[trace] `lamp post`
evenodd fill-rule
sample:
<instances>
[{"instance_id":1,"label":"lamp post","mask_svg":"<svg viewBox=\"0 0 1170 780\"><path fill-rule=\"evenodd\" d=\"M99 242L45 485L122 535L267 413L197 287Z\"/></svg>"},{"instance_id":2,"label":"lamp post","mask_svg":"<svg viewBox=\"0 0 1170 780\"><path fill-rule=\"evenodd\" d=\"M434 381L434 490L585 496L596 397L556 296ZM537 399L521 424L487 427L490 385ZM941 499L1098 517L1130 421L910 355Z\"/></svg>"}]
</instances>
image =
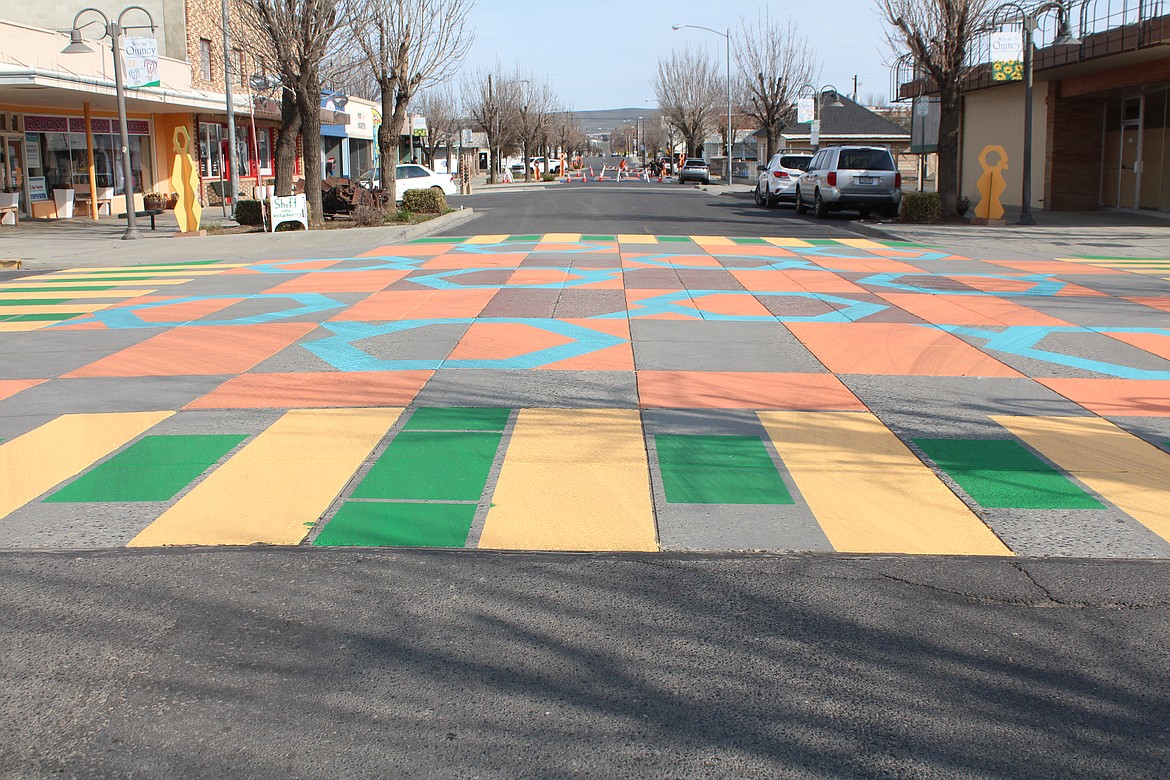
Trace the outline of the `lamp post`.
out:
<instances>
[{"instance_id":1,"label":"lamp post","mask_svg":"<svg viewBox=\"0 0 1170 780\"><path fill-rule=\"evenodd\" d=\"M844 107L840 99L840 94L836 87L830 84L822 86L819 91L811 85L807 83L798 87L796 93L797 97L802 97L807 92L813 98L813 118L814 122L820 118L822 105L826 95L832 95L834 99L832 103L828 104L828 107ZM810 147L819 148L819 126L817 143L813 143L811 139L812 133L810 128Z\"/></svg>"},{"instance_id":2,"label":"lamp post","mask_svg":"<svg viewBox=\"0 0 1170 780\"><path fill-rule=\"evenodd\" d=\"M70 44L61 52L65 54L88 53L94 51L83 41L81 29L97 22L95 20L79 26L78 22L84 13L94 13L100 17L104 29L103 36L111 39L115 80L116 99L118 112L124 181L123 185L127 219L127 228L122 240L136 240L142 237L137 225L133 197L134 182L130 158L123 73L121 36L124 31L130 29L155 29L153 18L147 10L139 6L127 6L113 22L100 10L92 7L83 9L76 14L70 32ZM123 22L124 15L134 10L141 11L150 21L149 25L125 26Z\"/></svg>"},{"instance_id":3,"label":"lamp post","mask_svg":"<svg viewBox=\"0 0 1170 780\"><path fill-rule=\"evenodd\" d=\"M1023 65L1025 89L1023 156L1021 167L1022 176L1021 213L1017 224L1027 226L1036 224L1031 208L1032 192L1032 153L1034 54L1034 32L1039 26L1039 20L1042 15L1057 10L1059 22L1058 34L1052 45L1076 45L1081 43L1071 31L1071 12L1065 3L1058 0L1051 0L1028 10L1016 2L1006 2L996 8L992 17L992 26L1020 20L1024 37ZM1000 20L1001 12L1006 10L1014 11L1015 15L1012 19Z\"/></svg>"},{"instance_id":4,"label":"lamp post","mask_svg":"<svg viewBox=\"0 0 1170 780\"><path fill-rule=\"evenodd\" d=\"M707 27L692 25L676 24L671 27L675 31L686 28L705 30L725 38L726 50L726 75L727 97L727 157L726 180L728 185L732 185L732 111L730 65L730 27L724 33Z\"/></svg>"}]
</instances>

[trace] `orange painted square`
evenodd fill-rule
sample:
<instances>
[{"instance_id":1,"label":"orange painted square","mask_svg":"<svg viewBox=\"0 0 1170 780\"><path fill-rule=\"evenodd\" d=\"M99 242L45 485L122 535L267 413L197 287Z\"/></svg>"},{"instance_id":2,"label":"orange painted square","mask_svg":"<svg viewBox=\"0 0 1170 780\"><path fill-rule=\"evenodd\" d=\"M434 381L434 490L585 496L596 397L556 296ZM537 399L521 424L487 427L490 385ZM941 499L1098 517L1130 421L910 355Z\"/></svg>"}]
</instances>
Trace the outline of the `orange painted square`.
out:
<instances>
[{"instance_id":1,"label":"orange painted square","mask_svg":"<svg viewBox=\"0 0 1170 780\"><path fill-rule=\"evenodd\" d=\"M757 292L795 292L804 291L803 287L786 272L768 269L764 270L746 269L730 269L731 275L747 290Z\"/></svg>"},{"instance_id":2,"label":"orange painted square","mask_svg":"<svg viewBox=\"0 0 1170 780\"><path fill-rule=\"evenodd\" d=\"M268 323L251 325L177 327L68 373L64 377L107 377L209 375L242 373L303 337L317 327L317 323Z\"/></svg>"},{"instance_id":3,"label":"orange painted square","mask_svg":"<svg viewBox=\"0 0 1170 780\"><path fill-rule=\"evenodd\" d=\"M1130 297L1124 299L1126 300L1170 313L1170 298L1158 297Z\"/></svg>"},{"instance_id":4,"label":"orange painted square","mask_svg":"<svg viewBox=\"0 0 1170 780\"><path fill-rule=\"evenodd\" d=\"M376 292L332 317L330 321L347 321L380 322L415 319L476 318L495 294L496 290L470 289L428 290L387 291Z\"/></svg>"},{"instance_id":5,"label":"orange painted square","mask_svg":"<svg viewBox=\"0 0 1170 780\"><path fill-rule=\"evenodd\" d=\"M538 350L570 343L572 339L549 331L516 323L476 322L471 324L457 345L448 356L447 360L505 360L527 354Z\"/></svg>"},{"instance_id":6,"label":"orange painted square","mask_svg":"<svg viewBox=\"0 0 1170 780\"><path fill-rule=\"evenodd\" d=\"M870 258L842 258L813 255L809 255L805 258L815 264L831 271L881 273L922 273L921 269L909 264L890 259L874 257Z\"/></svg>"},{"instance_id":7,"label":"orange painted square","mask_svg":"<svg viewBox=\"0 0 1170 780\"><path fill-rule=\"evenodd\" d=\"M412 257L428 257L441 255L452 250L457 244L428 243L415 245L386 245L354 256L357 257L376 257L389 256Z\"/></svg>"},{"instance_id":8,"label":"orange painted square","mask_svg":"<svg viewBox=\"0 0 1170 780\"><path fill-rule=\"evenodd\" d=\"M783 271L801 290L818 293L841 293L864 294L868 291L830 271L818 271L798 269Z\"/></svg>"},{"instance_id":9,"label":"orange painted square","mask_svg":"<svg viewBox=\"0 0 1170 780\"><path fill-rule=\"evenodd\" d=\"M509 278L505 286L522 285L537 285L554 284L563 285L572 275L569 268L540 269L518 268Z\"/></svg>"},{"instance_id":10,"label":"orange painted square","mask_svg":"<svg viewBox=\"0 0 1170 780\"><path fill-rule=\"evenodd\" d=\"M685 320L702 319L694 304L685 290L639 289L625 289L628 317L648 319ZM694 315L688 315L681 312L651 313L641 308L640 301L672 293L675 297L674 307L689 310L695 310Z\"/></svg>"},{"instance_id":11,"label":"orange painted square","mask_svg":"<svg viewBox=\"0 0 1170 780\"><path fill-rule=\"evenodd\" d=\"M527 253L485 254L463 253L450 253L437 256L423 263L418 267L428 270L459 270L471 268L481 269L494 268L518 268L527 257Z\"/></svg>"},{"instance_id":12,"label":"orange painted square","mask_svg":"<svg viewBox=\"0 0 1170 780\"><path fill-rule=\"evenodd\" d=\"M1096 414L1106 417L1132 416L1141 417L1170 417L1170 380L1140 380L1084 378L1042 378L1037 381Z\"/></svg>"},{"instance_id":13,"label":"orange painted square","mask_svg":"<svg viewBox=\"0 0 1170 780\"><path fill-rule=\"evenodd\" d=\"M1150 333L1128 333L1114 332L1105 334L1112 338L1134 346L1165 359L1170 360L1170 336L1162 334Z\"/></svg>"},{"instance_id":14,"label":"orange painted square","mask_svg":"<svg viewBox=\"0 0 1170 780\"><path fill-rule=\"evenodd\" d=\"M1017 325L1036 326L1067 326L1069 323L998 297L987 295L938 295L907 293L877 293L880 297L897 307L933 324L977 326Z\"/></svg>"},{"instance_id":15,"label":"orange painted square","mask_svg":"<svg viewBox=\"0 0 1170 780\"><path fill-rule=\"evenodd\" d=\"M373 292L381 290L406 276L409 271L399 270L380 270L378 271L349 271L310 273L289 280L265 291L268 294L275 294L309 292Z\"/></svg>"},{"instance_id":16,"label":"orange painted square","mask_svg":"<svg viewBox=\"0 0 1170 780\"><path fill-rule=\"evenodd\" d=\"M860 411L866 408L835 376L825 373L711 372L671 371L638 371L637 378L641 408L713 408Z\"/></svg>"},{"instance_id":17,"label":"orange painted square","mask_svg":"<svg viewBox=\"0 0 1170 780\"><path fill-rule=\"evenodd\" d=\"M713 250L716 255L725 256L774 258L779 257L792 257L796 256L792 251L776 246L748 245L738 245L734 247L728 247L726 252L721 248Z\"/></svg>"},{"instance_id":18,"label":"orange painted square","mask_svg":"<svg viewBox=\"0 0 1170 780\"><path fill-rule=\"evenodd\" d=\"M225 309L244 300L244 298L234 298L232 299L207 299L162 305L139 309L135 313L142 321L150 323L191 322ZM113 308L121 308L149 303L162 303L169 299L157 296L149 296L126 301Z\"/></svg>"},{"instance_id":19,"label":"orange painted square","mask_svg":"<svg viewBox=\"0 0 1170 780\"><path fill-rule=\"evenodd\" d=\"M613 346L585 355L548 364L542 368L558 370L589 370L630 371L634 370L634 365L628 320L575 319L561 320L569 323L624 339L626 343Z\"/></svg>"},{"instance_id":20,"label":"orange painted square","mask_svg":"<svg viewBox=\"0 0 1170 780\"><path fill-rule=\"evenodd\" d=\"M844 374L1019 377L1019 373L954 336L934 328L902 323L804 323L785 323L802 343L833 373Z\"/></svg>"},{"instance_id":21,"label":"orange painted square","mask_svg":"<svg viewBox=\"0 0 1170 780\"><path fill-rule=\"evenodd\" d=\"M0 401L13 396L22 391L47 381L46 379L14 379L10 380L0 380Z\"/></svg>"},{"instance_id":22,"label":"orange painted square","mask_svg":"<svg viewBox=\"0 0 1170 780\"><path fill-rule=\"evenodd\" d=\"M227 381L215 390L187 405L186 409L302 408L408 406L432 375L433 371L377 371L373 372L329 372L245 374Z\"/></svg>"},{"instance_id":23,"label":"orange painted square","mask_svg":"<svg viewBox=\"0 0 1170 780\"><path fill-rule=\"evenodd\" d=\"M299 260L287 259L285 260L278 260L266 261L262 264L266 266L280 267L292 272L303 271L319 270L331 267L341 262L341 259ZM245 269L257 273L259 271L253 271L250 267ZM252 265L259 265L258 262Z\"/></svg>"}]
</instances>

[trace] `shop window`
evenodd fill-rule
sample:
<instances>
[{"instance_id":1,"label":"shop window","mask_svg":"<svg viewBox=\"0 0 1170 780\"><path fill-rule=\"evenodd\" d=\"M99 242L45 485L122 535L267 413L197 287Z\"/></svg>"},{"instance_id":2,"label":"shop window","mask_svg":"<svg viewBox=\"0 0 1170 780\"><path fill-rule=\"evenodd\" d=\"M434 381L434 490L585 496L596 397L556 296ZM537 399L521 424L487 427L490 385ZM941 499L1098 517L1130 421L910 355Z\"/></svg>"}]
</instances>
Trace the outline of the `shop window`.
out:
<instances>
[{"instance_id":1,"label":"shop window","mask_svg":"<svg viewBox=\"0 0 1170 780\"><path fill-rule=\"evenodd\" d=\"M257 128L257 144L260 168L260 175L273 175L273 164L272 153L273 145L271 141L271 130L268 128Z\"/></svg>"},{"instance_id":2,"label":"shop window","mask_svg":"<svg viewBox=\"0 0 1170 780\"><path fill-rule=\"evenodd\" d=\"M83 119L56 117L30 117L30 126L42 130L25 133L25 157L30 186L30 199L44 199L55 188L89 189L87 142ZM93 123L95 185L100 188L113 188L115 196L124 194L126 186L120 140L116 120L94 118ZM142 120L131 120L128 124L130 163L133 184L131 191L140 193L153 186L151 148L148 123Z\"/></svg>"},{"instance_id":3,"label":"shop window","mask_svg":"<svg viewBox=\"0 0 1170 780\"><path fill-rule=\"evenodd\" d=\"M201 76L204 81L212 81L211 44L211 40L204 38L199 38L199 45Z\"/></svg>"},{"instance_id":4,"label":"shop window","mask_svg":"<svg viewBox=\"0 0 1170 780\"><path fill-rule=\"evenodd\" d=\"M220 164L222 154L221 149L221 140L222 126L216 123L200 123L199 132L200 165L201 177L207 179L218 179L221 172Z\"/></svg>"}]
</instances>

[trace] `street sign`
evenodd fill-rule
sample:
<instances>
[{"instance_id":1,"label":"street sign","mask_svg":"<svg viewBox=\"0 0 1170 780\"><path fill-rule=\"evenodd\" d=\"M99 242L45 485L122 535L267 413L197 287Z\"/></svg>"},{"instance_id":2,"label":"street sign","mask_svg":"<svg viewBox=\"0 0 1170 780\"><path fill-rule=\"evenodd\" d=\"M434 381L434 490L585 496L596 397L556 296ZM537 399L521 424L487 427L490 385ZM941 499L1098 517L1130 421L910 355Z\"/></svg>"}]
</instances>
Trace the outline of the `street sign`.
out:
<instances>
[{"instance_id":1,"label":"street sign","mask_svg":"<svg viewBox=\"0 0 1170 780\"><path fill-rule=\"evenodd\" d=\"M810 145L815 147L819 145L820 135L820 120L815 120L811 122L810 139Z\"/></svg>"},{"instance_id":2,"label":"street sign","mask_svg":"<svg viewBox=\"0 0 1170 780\"><path fill-rule=\"evenodd\" d=\"M797 101L797 122L802 123L811 122L814 118L814 99L810 97L806 98L799 98Z\"/></svg>"}]
</instances>

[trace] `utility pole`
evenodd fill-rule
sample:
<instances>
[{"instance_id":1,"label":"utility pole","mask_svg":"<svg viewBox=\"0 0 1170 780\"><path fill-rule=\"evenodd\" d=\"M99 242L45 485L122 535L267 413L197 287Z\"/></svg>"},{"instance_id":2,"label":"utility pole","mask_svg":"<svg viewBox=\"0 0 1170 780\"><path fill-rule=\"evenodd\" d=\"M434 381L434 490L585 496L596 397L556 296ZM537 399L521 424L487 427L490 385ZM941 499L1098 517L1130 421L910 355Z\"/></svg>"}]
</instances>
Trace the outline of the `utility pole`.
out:
<instances>
[{"instance_id":1,"label":"utility pole","mask_svg":"<svg viewBox=\"0 0 1170 780\"><path fill-rule=\"evenodd\" d=\"M239 184L238 180L235 114L232 85L232 77L231 48L229 10L228 0L222 0L222 24L223 30L225 91L229 152L228 156L230 193L232 212L234 217L238 196ZM316 157L320 156L319 149ZM224 193L226 202L227 193Z\"/></svg>"},{"instance_id":2,"label":"utility pole","mask_svg":"<svg viewBox=\"0 0 1170 780\"><path fill-rule=\"evenodd\" d=\"M858 76L856 73L853 77L853 84L852 97L851 99L855 102L857 101L858 93Z\"/></svg>"}]
</instances>

